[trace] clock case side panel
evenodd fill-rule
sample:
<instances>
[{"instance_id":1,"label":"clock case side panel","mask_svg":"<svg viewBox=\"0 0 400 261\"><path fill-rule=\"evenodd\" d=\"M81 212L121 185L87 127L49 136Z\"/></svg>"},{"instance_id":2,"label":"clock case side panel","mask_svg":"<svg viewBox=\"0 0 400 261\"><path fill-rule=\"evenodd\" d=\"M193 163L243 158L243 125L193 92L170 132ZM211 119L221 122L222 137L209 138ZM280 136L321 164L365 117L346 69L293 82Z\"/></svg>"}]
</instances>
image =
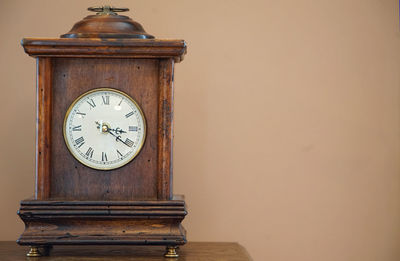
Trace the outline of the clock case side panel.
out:
<instances>
[{"instance_id":1,"label":"clock case side panel","mask_svg":"<svg viewBox=\"0 0 400 261\"><path fill-rule=\"evenodd\" d=\"M174 59L161 59L159 65L159 96L158 111L159 109L158 118L158 183L158 200L167 200L172 199L173 195L172 187L173 188L172 180L173 182L173 103L173 97L174 63Z\"/></svg>"},{"instance_id":2,"label":"clock case side panel","mask_svg":"<svg viewBox=\"0 0 400 261\"><path fill-rule=\"evenodd\" d=\"M37 58L37 84L36 89L37 93L36 97L37 99L36 106L37 110L36 121L36 161L35 178L36 182L35 187L35 200L45 200L50 198L51 168L51 146L52 138L51 134L52 118L52 78L53 70L52 65L53 63L51 58L47 57Z\"/></svg>"}]
</instances>

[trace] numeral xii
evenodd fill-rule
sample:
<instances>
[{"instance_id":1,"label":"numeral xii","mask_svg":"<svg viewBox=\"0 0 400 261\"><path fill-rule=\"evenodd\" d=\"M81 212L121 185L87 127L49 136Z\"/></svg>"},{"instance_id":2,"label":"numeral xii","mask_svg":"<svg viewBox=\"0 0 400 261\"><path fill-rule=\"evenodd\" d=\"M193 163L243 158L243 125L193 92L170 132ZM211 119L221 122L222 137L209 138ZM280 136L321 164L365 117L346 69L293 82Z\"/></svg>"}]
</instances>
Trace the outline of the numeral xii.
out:
<instances>
[{"instance_id":1,"label":"numeral xii","mask_svg":"<svg viewBox=\"0 0 400 261\"><path fill-rule=\"evenodd\" d=\"M108 96L102 96L103 104L106 105L110 105L110 96L106 95Z\"/></svg>"}]
</instances>

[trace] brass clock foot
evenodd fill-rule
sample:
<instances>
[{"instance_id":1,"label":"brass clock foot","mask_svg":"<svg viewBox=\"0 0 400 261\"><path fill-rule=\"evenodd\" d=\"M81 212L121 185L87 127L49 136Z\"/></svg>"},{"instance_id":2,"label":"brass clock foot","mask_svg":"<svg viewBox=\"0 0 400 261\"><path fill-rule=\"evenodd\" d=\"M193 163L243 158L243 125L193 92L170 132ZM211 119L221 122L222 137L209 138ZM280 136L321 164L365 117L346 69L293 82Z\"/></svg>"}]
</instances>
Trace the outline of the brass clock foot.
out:
<instances>
[{"instance_id":1,"label":"brass clock foot","mask_svg":"<svg viewBox=\"0 0 400 261\"><path fill-rule=\"evenodd\" d=\"M164 257L171 258L175 258L179 257L179 256L176 251L176 249L179 247L175 246L167 246L166 249L166 254L165 252Z\"/></svg>"},{"instance_id":2,"label":"brass clock foot","mask_svg":"<svg viewBox=\"0 0 400 261\"><path fill-rule=\"evenodd\" d=\"M38 257L42 256L37 246L31 246L30 251L25 255L28 257Z\"/></svg>"}]
</instances>

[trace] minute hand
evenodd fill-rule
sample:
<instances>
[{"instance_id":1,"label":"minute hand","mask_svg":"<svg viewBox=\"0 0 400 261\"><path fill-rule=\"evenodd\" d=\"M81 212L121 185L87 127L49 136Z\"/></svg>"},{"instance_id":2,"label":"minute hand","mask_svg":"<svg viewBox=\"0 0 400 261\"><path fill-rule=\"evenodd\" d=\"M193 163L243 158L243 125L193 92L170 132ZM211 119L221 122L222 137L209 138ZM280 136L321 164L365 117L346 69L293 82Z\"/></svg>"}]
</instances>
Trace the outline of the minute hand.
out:
<instances>
[{"instance_id":1,"label":"minute hand","mask_svg":"<svg viewBox=\"0 0 400 261\"><path fill-rule=\"evenodd\" d=\"M121 142L127 146L130 147L130 146L121 139L120 136L118 136L111 132L110 129L107 129L108 134L109 133L116 138L116 140Z\"/></svg>"},{"instance_id":2,"label":"minute hand","mask_svg":"<svg viewBox=\"0 0 400 261\"><path fill-rule=\"evenodd\" d=\"M113 131L117 134L122 133L126 133L128 132L124 131L118 127L115 129L113 129L109 128L109 130Z\"/></svg>"}]
</instances>

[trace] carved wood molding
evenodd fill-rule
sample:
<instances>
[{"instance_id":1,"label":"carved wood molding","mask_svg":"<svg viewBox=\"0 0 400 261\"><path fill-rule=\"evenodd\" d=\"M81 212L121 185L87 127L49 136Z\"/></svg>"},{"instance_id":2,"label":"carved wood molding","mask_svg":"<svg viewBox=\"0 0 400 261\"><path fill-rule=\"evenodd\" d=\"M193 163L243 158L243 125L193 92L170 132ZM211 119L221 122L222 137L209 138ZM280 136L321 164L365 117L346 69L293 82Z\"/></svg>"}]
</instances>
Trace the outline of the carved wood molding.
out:
<instances>
[{"instance_id":1,"label":"carved wood molding","mask_svg":"<svg viewBox=\"0 0 400 261\"><path fill-rule=\"evenodd\" d=\"M186 52L186 44L184 40L152 40L130 39L59 39L24 38L21 43L26 53L34 57L92 57L90 58L101 57L128 58L173 58L175 62L181 62Z\"/></svg>"},{"instance_id":2,"label":"carved wood molding","mask_svg":"<svg viewBox=\"0 0 400 261\"><path fill-rule=\"evenodd\" d=\"M181 245L186 243L186 232L181 223L187 213L184 199L179 197L174 200L162 201L47 201L27 200L21 201L21 207L18 213L25 224L25 230L17 242L21 245L56 245L97 244L158 245Z\"/></svg>"}]
</instances>

